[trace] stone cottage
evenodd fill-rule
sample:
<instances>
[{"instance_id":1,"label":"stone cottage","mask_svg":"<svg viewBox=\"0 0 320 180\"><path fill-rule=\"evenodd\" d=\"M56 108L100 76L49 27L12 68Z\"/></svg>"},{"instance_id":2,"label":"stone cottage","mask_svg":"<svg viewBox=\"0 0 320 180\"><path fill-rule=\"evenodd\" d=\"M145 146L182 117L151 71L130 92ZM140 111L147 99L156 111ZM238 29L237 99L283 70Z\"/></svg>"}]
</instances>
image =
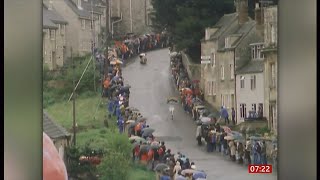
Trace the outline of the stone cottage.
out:
<instances>
[{"instance_id":1,"label":"stone cottage","mask_svg":"<svg viewBox=\"0 0 320 180\"><path fill-rule=\"evenodd\" d=\"M68 21L68 27L66 30L66 44L67 48L66 51L69 58L71 55L71 48L72 46L74 56L82 56L88 54L92 52L92 46L95 39L98 39L98 34L93 32L96 31L96 32L99 30L94 30L94 28L101 28L93 25L98 19L94 17L92 19L92 13L84 9L82 2L85 0L43 0L47 3L51 4L62 17Z\"/></svg>"},{"instance_id":2,"label":"stone cottage","mask_svg":"<svg viewBox=\"0 0 320 180\"><path fill-rule=\"evenodd\" d=\"M52 6L52 5L47 6L43 3L43 64L49 68L49 70L54 70L64 65L66 59L65 54L66 56L66 35L67 21L61 16L60 16Z\"/></svg>"},{"instance_id":3,"label":"stone cottage","mask_svg":"<svg viewBox=\"0 0 320 180\"><path fill-rule=\"evenodd\" d=\"M150 29L150 25L152 24L151 20L151 16L153 9L151 4L151 0L109 0L110 6L111 32L114 37L119 35L123 35L129 33L140 34L147 33Z\"/></svg>"},{"instance_id":4,"label":"stone cottage","mask_svg":"<svg viewBox=\"0 0 320 180\"><path fill-rule=\"evenodd\" d=\"M260 37L255 27L256 27L257 22L251 19L248 15L248 0L235 0L236 12L234 13L235 19L230 18L229 23L225 22L226 26L224 32L217 39L215 45L210 52L211 54L211 68L205 71L205 67L203 67L202 80L202 85L207 89L207 93L205 93L206 99L214 108L219 110L221 106L225 106L231 115L231 109L233 106L237 112L236 101L236 90L235 71L236 71L246 65L250 59L250 52L249 44L257 41ZM213 35L218 32L217 30ZM232 14L228 15L232 17Z\"/></svg>"}]
</instances>

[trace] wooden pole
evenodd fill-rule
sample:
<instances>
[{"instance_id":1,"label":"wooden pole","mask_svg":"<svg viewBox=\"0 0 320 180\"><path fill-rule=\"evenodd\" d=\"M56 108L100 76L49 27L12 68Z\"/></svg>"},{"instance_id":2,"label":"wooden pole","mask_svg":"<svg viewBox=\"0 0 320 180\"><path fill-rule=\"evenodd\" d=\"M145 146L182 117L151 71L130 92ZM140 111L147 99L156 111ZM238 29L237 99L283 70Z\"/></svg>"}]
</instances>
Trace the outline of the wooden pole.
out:
<instances>
[{"instance_id":1,"label":"wooden pole","mask_svg":"<svg viewBox=\"0 0 320 180\"><path fill-rule=\"evenodd\" d=\"M72 95L73 103L73 145L76 146L76 117L75 102L75 67L74 60L72 54L72 47L71 49L71 55L73 70L73 96Z\"/></svg>"}]
</instances>

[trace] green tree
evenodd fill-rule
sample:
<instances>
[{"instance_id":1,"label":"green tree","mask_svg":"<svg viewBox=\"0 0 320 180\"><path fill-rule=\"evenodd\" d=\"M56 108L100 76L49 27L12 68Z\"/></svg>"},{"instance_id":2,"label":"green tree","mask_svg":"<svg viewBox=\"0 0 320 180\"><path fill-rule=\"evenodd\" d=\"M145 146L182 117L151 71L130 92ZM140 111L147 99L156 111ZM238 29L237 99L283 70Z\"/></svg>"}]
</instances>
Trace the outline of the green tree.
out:
<instances>
[{"instance_id":1,"label":"green tree","mask_svg":"<svg viewBox=\"0 0 320 180\"><path fill-rule=\"evenodd\" d=\"M200 59L200 41L204 34L205 28L213 25L225 14L229 13L234 12L234 5L233 0L166 0L153 0L152 3L155 10L153 22L156 24L154 28L160 27L161 28L165 27L171 36L173 42L176 46L178 50L185 50L194 59Z\"/></svg>"}]
</instances>

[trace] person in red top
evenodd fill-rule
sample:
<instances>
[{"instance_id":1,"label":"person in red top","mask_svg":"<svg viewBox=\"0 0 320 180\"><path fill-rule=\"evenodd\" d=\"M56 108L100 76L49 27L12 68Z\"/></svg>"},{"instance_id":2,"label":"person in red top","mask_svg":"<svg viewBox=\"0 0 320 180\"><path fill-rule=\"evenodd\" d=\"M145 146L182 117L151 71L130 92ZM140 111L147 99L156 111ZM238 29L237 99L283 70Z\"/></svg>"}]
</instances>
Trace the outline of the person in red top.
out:
<instances>
[{"instance_id":1,"label":"person in red top","mask_svg":"<svg viewBox=\"0 0 320 180\"><path fill-rule=\"evenodd\" d=\"M137 136L141 136L141 132L142 124L140 121L135 127L135 135Z\"/></svg>"}]
</instances>

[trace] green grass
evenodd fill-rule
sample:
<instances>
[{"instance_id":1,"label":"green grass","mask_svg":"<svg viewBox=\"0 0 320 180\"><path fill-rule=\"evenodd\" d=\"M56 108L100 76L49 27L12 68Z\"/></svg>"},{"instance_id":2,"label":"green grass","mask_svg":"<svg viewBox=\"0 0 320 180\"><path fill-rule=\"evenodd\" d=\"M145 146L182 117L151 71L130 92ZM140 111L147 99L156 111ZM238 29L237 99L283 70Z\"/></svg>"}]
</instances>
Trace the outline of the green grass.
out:
<instances>
[{"instance_id":1,"label":"green grass","mask_svg":"<svg viewBox=\"0 0 320 180\"><path fill-rule=\"evenodd\" d=\"M95 149L108 148L113 145L118 146L113 143L117 143L120 137L118 135L114 136L117 130L115 123L115 118L109 119L109 128L105 128L103 122L107 113L107 109L104 100L101 101L101 97L97 95L92 97L78 97L76 100L76 119L78 127L82 127L81 130L77 134L76 138L78 147L85 147L86 143L90 143L89 147ZM71 132L72 124L72 101L68 102L56 102L44 109L56 122ZM146 169L143 165L132 165L129 171L130 180L155 180L155 173Z\"/></svg>"},{"instance_id":2,"label":"green grass","mask_svg":"<svg viewBox=\"0 0 320 180\"><path fill-rule=\"evenodd\" d=\"M152 171L147 170L144 166L140 165L134 165L131 170L129 174L130 180L155 180L156 178L156 176L154 172Z\"/></svg>"},{"instance_id":3,"label":"green grass","mask_svg":"<svg viewBox=\"0 0 320 180\"><path fill-rule=\"evenodd\" d=\"M80 97L76 99L76 109L75 107L76 113L76 121L79 128L82 127L102 127L103 125L104 116L105 116L107 111L105 103L101 98L101 97L97 95L98 96L83 98L85 97ZM72 101L68 102L66 101L64 102L57 102L50 106L45 109L48 113L57 123L61 125L68 130L72 128L73 120L73 114Z\"/></svg>"}]
</instances>

